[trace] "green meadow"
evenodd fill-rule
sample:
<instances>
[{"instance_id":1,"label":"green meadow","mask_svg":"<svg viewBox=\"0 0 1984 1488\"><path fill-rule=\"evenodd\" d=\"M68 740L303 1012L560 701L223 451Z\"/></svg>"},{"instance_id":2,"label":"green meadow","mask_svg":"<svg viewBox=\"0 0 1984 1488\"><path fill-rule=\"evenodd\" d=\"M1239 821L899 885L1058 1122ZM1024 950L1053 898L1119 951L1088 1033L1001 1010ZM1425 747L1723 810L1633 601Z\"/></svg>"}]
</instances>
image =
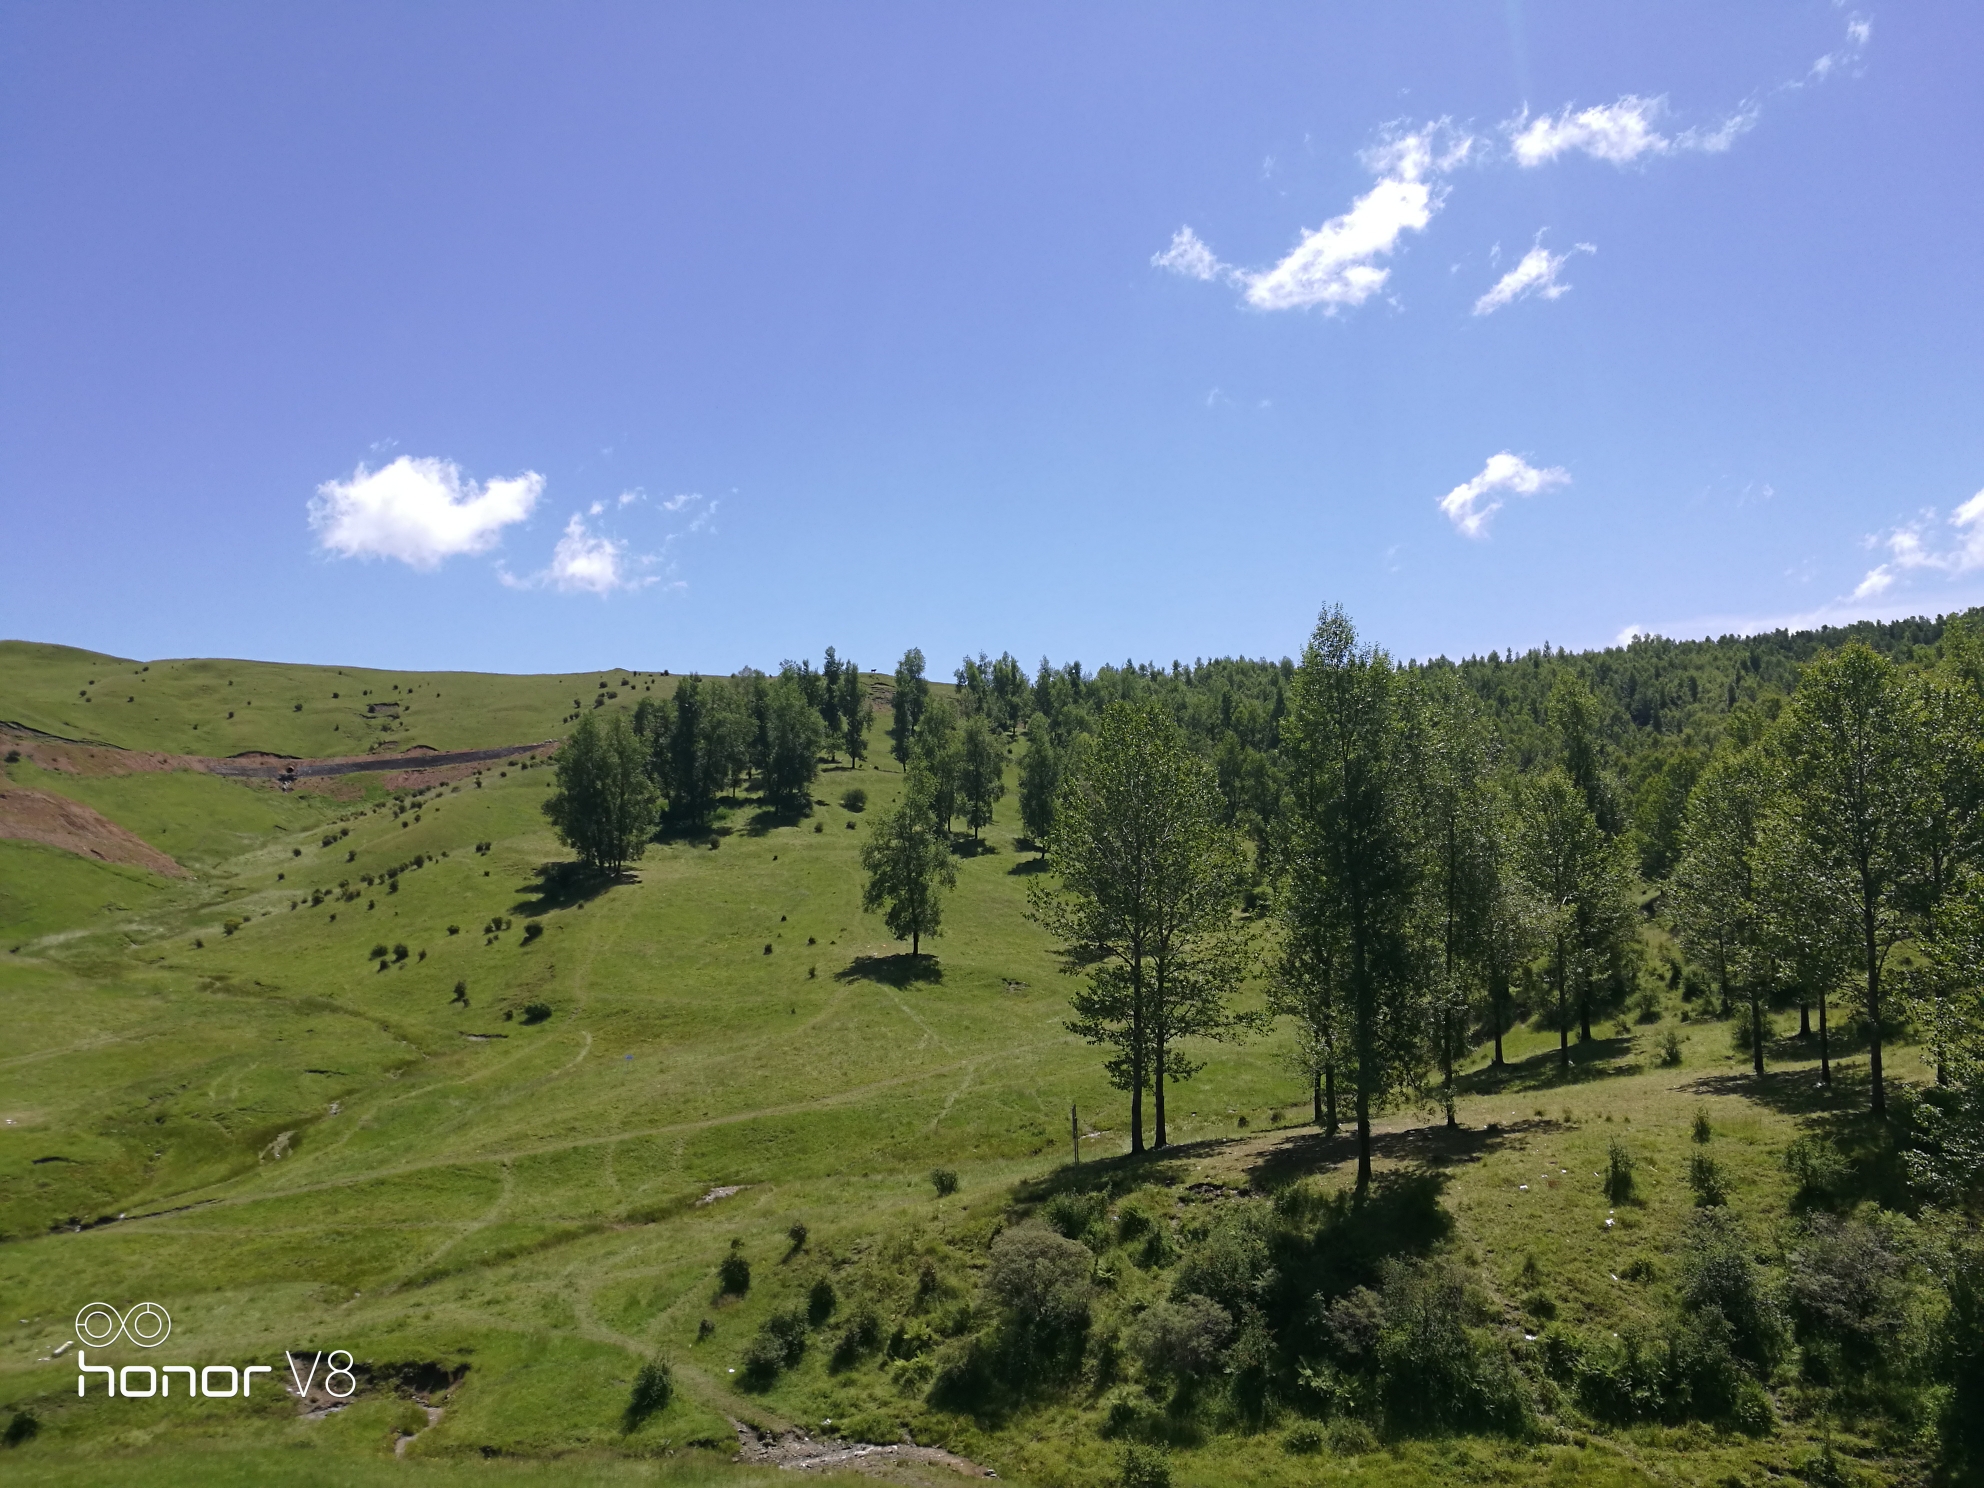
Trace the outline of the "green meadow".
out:
<instances>
[{"instance_id":1,"label":"green meadow","mask_svg":"<svg viewBox=\"0 0 1984 1488\"><path fill-rule=\"evenodd\" d=\"M1175 1484L1761 1484L1787 1478L1912 1482L1921 1473L1919 1425L1780 1379L1765 1430L1695 1422L1598 1428L1549 1385L1548 1337L1625 1335L1662 1317L1676 1285L1675 1239L1696 1207L1690 1164L1710 1154L1760 1255L1781 1266L1803 1189L1785 1151L1816 1134L1838 1155L1833 1184L1876 1199L1899 1161L1866 1110L1865 1057L1839 1035L1832 1091L1817 1088L1815 1049L1783 1028L1760 1081L1724 1022L1685 1002L1668 938L1649 919L1646 995L1559 1068L1555 1032L1518 1027L1501 1070L1478 1047L1462 1071L1458 1129L1411 1099L1383 1115L1376 1203L1341 1221L1353 1150L1317 1132L1284 1029L1202 1048L1206 1068L1172 1094L1171 1148L1130 1160L1125 1100L1066 1024L1071 983L1026 907L1033 874L1010 787L979 851L962 853L941 934L916 961L860 908L859 845L904 781L893 764L823 764L808 815L782 817L731 797L710 831L659 840L610 887L574 876L540 809L554 780L548 755L507 760L425 789L354 775L335 796L183 771L79 775L16 760L6 783L71 797L176 858L190 876L172 880L18 841L0 841L0 1409L37 1427L0 1457L15 1483L770 1483L774 1468L733 1464L736 1422L852 1441L937 1445L1020 1483L1114 1484L1130 1440L1162 1440ZM1151 1234L1203 1235L1223 1212L1279 1193L1349 1252L1446 1256L1465 1269L1543 1390L1533 1430L1394 1436L1346 1419L1306 1436L1295 1413L1177 1415L1106 1372L1041 1398L973 1407L941 1389L948 1342L970 1329L991 1239L1021 1214L1086 1212L1104 1329L1165 1292L1174 1260ZM556 738L574 710L666 693L673 679L620 671L523 678L197 661L140 663L11 642L0 647L0 719L51 735L176 754L361 754L377 743L460 749ZM271 1365L248 1399L77 1398L73 1319L91 1301L165 1307L173 1334L155 1355L120 1340L90 1362ZM355 1357L362 1386L345 1408L304 1410L281 1387L289 1364L335 1349ZM755 1379L746 1356L769 1319L806 1315L797 1357ZM675 1390L665 1409L630 1418L631 1381L656 1356L670 1362ZM1907 1042L1888 1052L1898 1085L1931 1078ZM1631 1196L1606 1196L1615 1146L1635 1163ZM732 1257L749 1263L747 1289L719 1279ZM903 1465L906 1480L949 1481L942 1467Z\"/></svg>"}]
</instances>

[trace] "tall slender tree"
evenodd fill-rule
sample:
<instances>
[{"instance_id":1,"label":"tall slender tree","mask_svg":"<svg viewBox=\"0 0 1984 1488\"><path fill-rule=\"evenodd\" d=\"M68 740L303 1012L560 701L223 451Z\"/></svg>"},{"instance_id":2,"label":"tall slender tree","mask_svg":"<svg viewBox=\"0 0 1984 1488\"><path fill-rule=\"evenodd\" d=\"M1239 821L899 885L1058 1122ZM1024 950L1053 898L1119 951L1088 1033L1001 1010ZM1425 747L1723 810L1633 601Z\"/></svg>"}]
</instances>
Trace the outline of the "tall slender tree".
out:
<instances>
[{"instance_id":1,"label":"tall slender tree","mask_svg":"<svg viewBox=\"0 0 1984 1488\"><path fill-rule=\"evenodd\" d=\"M1021 758L1019 776L1019 807L1023 831L1043 856L1054 822L1054 805L1061 781L1061 756L1053 741L1049 724L1044 714L1036 713L1027 730L1026 752Z\"/></svg>"},{"instance_id":2,"label":"tall slender tree","mask_svg":"<svg viewBox=\"0 0 1984 1488\"><path fill-rule=\"evenodd\" d=\"M1114 1083L1131 1094L1131 1151L1144 1151L1143 1093L1154 1092L1157 1146L1166 1144L1165 1086L1198 1068L1174 1046L1182 1037L1228 1037L1240 1027L1230 1003L1248 962L1232 913L1240 861L1230 833L1220 825L1211 780L1162 707L1118 701L1106 709L1093 746L1063 783L1049 840L1058 883L1036 878L1029 887L1030 913L1060 941L1066 971L1086 974L1086 985L1074 997L1070 1031L1113 1050L1106 1066Z\"/></svg>"},{"instance_id":3,"label":"tall slender tree","mask_svg":"<svg viewBox=\"0 0 1984 1488\"><path fill-rule=\"evenodd\" d=\"M959 737L958 754L958 799L974 841L979 840L982 829L991 823L995 806L1005 793L1004 770L1005 758L1003 749L984 716L973 716L965 721Z\"/></svg>"},{"instance_id":4,"label":"tall slender tree","mask_svg":"<svg viewBox=\"0 0 1984 1488\"><path fill-rule=\"evenodd\" d=\"M1861 968L1855 995L1868 1032L1872 1112L1885 1116L1883 973L1892 948L1911 930L1910 881L1917 869L1923 811L1907 697L1893 663L1863 644L1856 641L1810 662L1776 725L1776 741L1785 769L1784 809L1789 827L1803 840L1797 858L1810 872L1814 906L1829 907L1831 886L1844 882L1851 897Z\"/></svg>"},{"instance_id":5,"label":"tall slender tree","mask_svg":"<svg viewBox=\"0 0 1984 1488\"><path fill-rule=\"evenodd\" d=\"M1290 754L1291 844L1288 858L1294 931L1341 950L1343 1053L1358 1125L1357 1193L1368 1194L1371 1178L1371 1121L1377 1109L1416 1075L1423 1053L1423 987L1410 929L1418 876L1397 675L1387 654L1358 644L1354 628L1340 608L1330 608L1320 619L1295 676L1283 747Z\"/></svg>"},{"instance_id":6,"label":"tall slender tree","mask_svg":"<svg viewBox=\"0 0 1984 1488\"><path fill-rule=\"evenodd\" d=\"M840 708L842 736L851 764L860 764L867 755L867 735L872 713L857 664L850 661L843 664L841 676L841 697Z\"/></svg>"},{"instance_id":7,"label":"tall slender tree","mask_svg":"<svg viewBox=\"0 0 1984 1488\"><path fill-rule=\"evenodd\" d=\"M1775 785L1769 751L1756 747L1719 752L1698 779L1684 817L1680 859L1672 878L1673 914L1684 943L1695 955L1715 967L1725 1003L1739 998L1746 1004L1754 1073L1761 1078L1765 1069L1765 1023L1775 960L1767 927L1767 909L1758 856Z\"/></svg>"},{"instance_id":8,"label":"tall slender tree","mask_svg":"<svg viewBox=\"0 0 1984 1488\"><path fill-rule=\"evenodd\" d=\"M1519 853L1520 870L1544 910L1544 936L1549 948L1548 966L1560 1035L1560 1065L1569 1066L1569 1028L1577 1021L1582 1041L1590 1038L1590 1018L1596 975L1631 927L1627 876L1620 848L1604 835L1583 793L1562 768L1553 768L1525 789Z\"/></svg>"},{"instance_id":9,"label":"tall slender tree","mask_svg":"<svg viewBox=\"0 0 1984 1488\"><path fill-rule=\"evenodd\" d=\"M911 752L911 760L922 767L931 781L930 801L939 830L949 834L952 819L958 814L960 781L962 765L960 724L956 707L950 698L939 696L931 700L922 710Z\"/></svg>"},{"instance_id":10,"label":"tall slender tree","mask_svg":"<svg viewBox=\"0 0 1984 1488\"><path fill-rule=\"evenodd\" d=\"M928 685L925 675L925 656L919 648L912 647L905 652L894 673L891 734L893 757L906 769L909 761L912 743L928 698Z\"/></svg>"}]
</instances>

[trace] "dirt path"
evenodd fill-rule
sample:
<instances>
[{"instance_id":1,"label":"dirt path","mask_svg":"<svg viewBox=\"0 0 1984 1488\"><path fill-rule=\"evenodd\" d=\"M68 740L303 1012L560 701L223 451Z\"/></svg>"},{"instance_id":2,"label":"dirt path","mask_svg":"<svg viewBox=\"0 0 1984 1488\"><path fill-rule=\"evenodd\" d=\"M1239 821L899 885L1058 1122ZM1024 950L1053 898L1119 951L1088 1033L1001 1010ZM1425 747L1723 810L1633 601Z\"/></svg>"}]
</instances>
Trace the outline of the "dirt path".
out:
<instances>
[{"instance_id":1,"label":"dirt path","mask_svg":"<svg viewBox=\"0 0 1984 1488\"><path fill-rule=\"evenodd\" d=\"M418 745L403 753L304 759L259 752L219 758L127 749L45 734L21 725L0 723L0 742L42 768L64 774L97 776L193 770L230 778L271 780L324 778L359 773L422 771L490 762L556 748L557 739L446 753Z\"/></svg>"},{"instance_id":2,"label":"dirt path","mask_svg":"<svg viewBox=\"0 0 1984 1488\"><path fill-rule=\"evenodd\" d=\"M919 1446L910 1442L882 1445L832 1439L818 1440L793 1427L770 1432L733 1419L732 1424L739 1442L738 1462L776 1466L790 1470L850 1470L898 1482L919 1483L939 1482L953 1475L996 1479L997 1473L941 1448Z\"/></svg>"}]
</instances>

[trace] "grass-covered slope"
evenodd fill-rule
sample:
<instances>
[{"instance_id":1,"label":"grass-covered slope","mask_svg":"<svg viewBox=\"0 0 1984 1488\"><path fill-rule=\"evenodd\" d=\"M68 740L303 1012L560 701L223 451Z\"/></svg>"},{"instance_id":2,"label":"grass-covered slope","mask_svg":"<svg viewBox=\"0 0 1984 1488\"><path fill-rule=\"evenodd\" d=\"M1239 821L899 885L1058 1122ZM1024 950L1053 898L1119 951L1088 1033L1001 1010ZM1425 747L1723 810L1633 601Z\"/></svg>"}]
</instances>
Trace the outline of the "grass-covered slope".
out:
<instances>
[{"instance_id":1,"label":"grass-covered slope","mask_svg":"<svg viewBox=\"0 0 1984 1488\"><path fill-rule=\"evenodd\" d=\"M1293 1260L1347 1282L1391 1257L1443 1256L1463 1271L1509 1350L1570 1331L1594 1344L1671 1314L1694 1156L1713 1154L1757 1253L1783 1267L1794 1185L1781 1154L1802 1131L1834 1132L1864 1178L1884 1168L1855 1119L1863 1070L1848 1050L1835 1097L1815 1095L1806 1045L1784 1039L1761 1086L1732 1052L1728 1031L1649 978L1657 1020L1603 1031L1562 1076L1552 1033L1517 1031L1508 1070L1470 1069L1455 1134L1415 1107L1388 1114L1380 1139L1382 1204L1353 1224L1334 1203L1348 1176L1349 1146L1317 1136L1279 1034L1206 1049L1206 1070L1172 1095L1174 1151L1132 1164L1121 1097L1064 1025L1068 984L1024 902L1035 859L1018 848L1010 794L979 855L964 856L935 957L912 962L859 907L858 846L903 779L890 768L825 769L810 816L782 820L737 803L713 834L652 845L628 881L602 888L572 879L540 813L553 771L526 759L420 791L336 799L172 772L74 779L17 762L10 783L73 793L191 869L178 881L0 841L0 1297L0 1405L35 1415L40 1434L0 1455L10 1482L451 1481L463 1463L499 1481L621 1481L644 1458L702 1482L735 1449L731 1418L880 1442L937 1441L1020 1482L1115 1482L1130 1440L1167 1439L1176 1483L1756 1482L1801 1468L1826 1430L1880 1471L1910 1451L1785 1385L1768 1435L1698 1423L1592 1430L1566 1381L1531 1435L1407 1434L1386 1447L1355 1421L1303 1438L1292 1413L1168 1415L1126 1359L1038 1393L945 1394L989 1316L980 1285L994 1231L1024 1214L1048 1215L1095 1251L1097 1348L1170 1291L1187 1252L1256 1215ZM371 1373L354 1405L314 1419L273 1388L245 1400L76 1398L72 1318L92 1300L161 1303L175 1325L160 1362L284 1362L284 1350L350 1349ZM637 1424L624 1415L635 1369L657 1353L674 1361L674 1402ZM752 1349L769 1320L801 1316L795 1357L754 1381ZM1609 1201L1600 1182L1616 1137L1638 1164L1633 1199ZM454 744L513 742L531 730L472 718L465 705ZM513 696L548 679L491 679L439 691ZM735 1253L751 1266L748 1290L724 1293L718 1270ZM1087 1163L1068 1166L1070 1105L1079 1106ZM402 697L438 681L386 676L363 684ZM108 737L52 712L32 727ZM120 1366L150 1358L122 1343L104 1354ZM1658 1059L1667 1032L1680 1034L1681 1064ZM937 1193L934 1168L957 1171L957 1193ZM244 729L239 747L286 747ZM1278 1207L1257 1196L1311 1185Z\"/></svg>"},{"instance_id":2,"label":"grass-covered slope","mask_svg":"<svg viewBox=\"0 0 1984 1488\"><path fill-rule=\"evenodd\" d=\"M221 758L252 750L302 757L331 757L422 745L446 752L562 737L572 713L592 706L598 693L666 695L674 679L617 669L560 676L440 672L412 673L229 660L133 660L37 642L0 641L0 719L64 738L102 742L122 748Z\"/></svg>"}]
</instances>

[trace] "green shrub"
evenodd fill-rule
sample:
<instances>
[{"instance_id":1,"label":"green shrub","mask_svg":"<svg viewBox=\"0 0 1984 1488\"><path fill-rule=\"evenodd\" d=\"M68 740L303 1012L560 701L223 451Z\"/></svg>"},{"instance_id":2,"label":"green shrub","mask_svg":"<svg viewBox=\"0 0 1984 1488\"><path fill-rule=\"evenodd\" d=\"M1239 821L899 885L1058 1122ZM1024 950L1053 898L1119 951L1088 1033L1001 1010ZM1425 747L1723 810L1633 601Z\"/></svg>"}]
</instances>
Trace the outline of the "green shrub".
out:
<instances>
[{"instance_id":1,"label":"green shrub","mask_svg":"<svg viewBox=\"0 0 1984 1488\"><path fill-rule=\"evenodd\" d=\"M1218 1362L1222 1351L1234 1332L1233 1318L1218 1304L1203 1296L1189 1295L1173 1301L1158 1301L1133 1320L1124 1342L1150 1376L1189 1379L1208 1374Z\"/></svg>"},{"instance_id":2,"label":"green shrub","mask_svg":"<svg viewBox=\"0 0 1984 1488\"><path fill-rule=\"evenodd\" d=\"M1666 1067L1678 1067L1683 1061L1682 1041L1677 1031L1669 1029L1662 1040L1660 1064Z\"/></svg>"},{"instance_id":3,"label":"green shrub","mask_svg":"<svg viewBox=\"0 0 1984 1488\"><path fill-rule=\"evenodd\" d=\"M767 1318L745 1352L739 1374L748 1386L761 1389L770 1385L781 1370L796 1366L804 1355L807 1328L804 1316L795 1309L785 1309Z\"/></svg>"},{"instance_id":4,"label":"green shrub","mask_svg":"<svg viewBox=\"0 0 1984 1488\"><path fill-rule=\"evenodd\" d=\"M829 1366L835 1373L852 1367L862 1356L875 1350L881 1343L882 1327L880 1318L872 1309L863 1308L852 1317L839 1335L830 1358Z\"/></svg>"},{"instance_id":5,"label":"green shrub","mask_svg":"<svg viewBox=\"0 0 1984 1488\"><path fill-rule=\"evenodd\" d=\"M389 949L384 943L379 943L372 946L367 959L382 960L390 955Z\"/></svg>"},{"instance_id":6,"label":"green shrub","mask_svg":"<svg viewBox=\"0 0 1984 1488\"><path fill-rule=\"evenodd\" d=\"M1093 1234L1100 1239L1104 1234L1108 1207L1106 1194L1064 1191L1053 1196L1043 1210L1043 1215L1050 1227L1066 1238L1084 1242Z\"/></svg>"},{"instance_id":7,"label":"green shrub","mask_svg":"<svg viewBox=\"0 0 1984 1488\"><path fill-rule=\"evenodd\" d=\"M929 1179L939 1197L948 1196L956 1192L959 1186L959 1177L954 1169L939 1166L930 1170Z\"/></svg>"},{"instance_id":8,"label":"green shrub","mask_svg":"<svg viewBox=\"0 0 1984 1488\"><path fill-rule=\"evenodd\" d=\"M1698 1108L1695 1114L1691 1133L1693 1142L1699 1145L1706 1145L1712 1140L1713 1130L1705 1108Z\"/></svg>"},{"instance_id":9,"label":"green shrub","mask_svg":"<svg viewBox=\"0 0 1984 1488\"><path fill-rule=\"evenodd\" d=\"M1689 1181L1699 1207L1717 1207L1726 1204L1728 1192L1726 1174L1716 1159L1705 1153L1695 1153L1689 1159Z\"/></svg>"},{"instance_id":10,"label":"green shrub","mask_svg":"<svg viewBox=\"0 0 1984 1488\"><path fill-rule=\"evenodd\" d=\"M1476 1340L1467 1325L1475 1311L1459 1270L1444 1261L1388 1261L1382 1291L1382 1321L1375 1347L1379 1396L1388 1422L1396 1429L1477 1429L1519 1433L1527 1429L1531 1412L1527 1393L1504 1351Z\"/></svg>"},{"instance_id":11,"label":"green shrub","mask_svg":"<svg viewBox=\"0 0 1984 1488\"><path fill-rule=\"evenodd\" d=\"M863 787L850 787L841 794L840 803L844 810L854 813L864 812L867 804L867 793Z\"/></svg>"},{"instance_id":12,"label":"green shrub","mask_svg":"<svg viewBox=\"0 0 1984 1488\"><path fill-rule=\"evenodd\" d=\"M1766 1290L1739 1222L1725 1207L1703 1208L1690 1217L1683 1231L1681 1247L1682 1295L1685 1306L1694 1314L1712 1314L1728 1327L1727 1344L1738 1358L1767 1371L1781 1350L1782 1330L1777 1310Z\"/></svg>"},{"instance_id":13,"label":"green shrub","mask_svg":"<svg viewBox=\"0 0 1984 1488\"><path fill-rule=\"evenodd\" d=\"M1818 1384L1838 1383L1843 1376L1875 1374L1903 1358L1899 1344L1908 1322L1908 1298L1903 1282L1908 1262L1886 1225L1819 1214L1812 1217L1790 1257L1787 1272L1787 1303L1795 1337L1801 1345L1806 1375Z\"/></svg>"},{"instance_id":14,"label":"green shrub","mask_svg":"<svg viewBox=\"0 0 1984 1488\"><path fill-rule=\"evenodd\" d=\"M552 1008L544 1002L535 1001L525 1005L522 1010L523 1022L527 1025L536 1025L548 1020L552 1015Z\"/></svg>"},{"instance_id":15,"label":"green shrub","mask_svg":"<svg viewBox=\"0 0 1984 1488\"><path fill-rule=\"evenodd\" d=\"M1314 1455L1322 1450L1327 1439L1321 1426L1314 1422L1302 1421L1290 1428L1284 1435L1281 1443L1284 1451L1292 1455Z\"/></svg>"},{"instance_id":16,"label":"green shrub","mask_svg":"<svg viewBox=\"0 0 1984 1488\"><path fill-rule=\"evenodd\" d=\"M1615 1137L1608 1146L1608 1164L1604 1182L1606 1196L1613 1204L1624 1203L1633 1197L1635 1185L1635 1161L1631 1152Z\"/></svg>"},{"instance_id":17,"label":"green shrub","mask_svg":"<svg viewBox=\"0 0 1984 1488\"><path fill-rule=\"evenodd\" d=\"M396 943L393 948L393 961L398 962L403 962L408 959L410 953L409 949L405 943Z\"/></svg>"},{"instance_id":18,"label":"green shrub","mask_svg":"<svg viewBox=\"0 0 1984 1488\"><path fill-rule=\"evenodd\" d=\"M825 1322L834 1312L838 1300L836 1291L831 1281L823 1277L814 1282L808 1293L807 1318L809 1325L817 1327Z\"/></svg>"},{"instance_id":19,"label":"green shrub","mask_svg":"<svg viewBox=\"0 0 1984 1488\"><path fill-rule=\"evenodd\" d=\"M644 1362L636 1374L625 1414L625 1431L636 1430L646 1419L667 1407L673 1396L672 1372L667 1361L657 1358Z\"/></svg>"},{"instance_id":20,"label":"green shrub","mask_svg":"<svg viewBox=\"0 0 1984 1488\"><path fill-rule=\"evenodd\" d=\"M734 1250L723 1259L718 1268L719 1289L723 1294L742 1295L748 1292L751 1284L751 1270L748 1260Z\"/></svg>"},{"instance_id":21,"label":"green shrub","mask_svg":"<svg viewBox=\"0 0 1984 1488\"><path fill-rule=\"evenodd\" d=\"M543 924L537 920L527 920L524 930L522 939L523 943L528 944L543 934Z\"/></svg>"},{"instance_id":22,"label":"green shrub","mask_svg":"<svg viewBox=\"0 0 1984 1488\"><path fill-rule=\"evenodd\" d=\"M1168 1457L1161 1448L1144 1444L1132 1444L1126 1448L1120 1471L1121 1488L1170 1488L1171 1474Z\"/></svg>"},{"instance_id":23,"label":"green shrub","mask_svg":"<svg viewBox=\"0 0 1984 1488\"><path fill-rule=\"evenodd\" d=\"M34 1439L40 1430L40 1420L31 1410L17 1407L4 1433L0 1438L8 1448L19 1447ZM19 759L17 752L12 759Z\"/></svg>"}]
</instances>

